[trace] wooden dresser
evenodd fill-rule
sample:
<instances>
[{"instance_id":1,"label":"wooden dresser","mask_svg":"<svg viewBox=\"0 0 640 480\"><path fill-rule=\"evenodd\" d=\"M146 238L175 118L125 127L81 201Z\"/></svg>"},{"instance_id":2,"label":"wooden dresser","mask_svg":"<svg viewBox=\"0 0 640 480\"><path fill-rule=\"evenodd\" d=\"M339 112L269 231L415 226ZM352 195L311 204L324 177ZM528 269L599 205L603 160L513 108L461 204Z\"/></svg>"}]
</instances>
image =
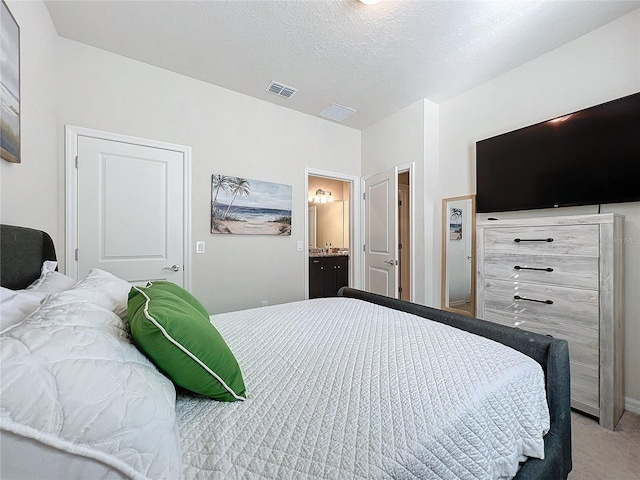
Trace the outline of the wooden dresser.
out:
<instances>
[{"instance_id":1,"label":"wooden dresser","mask_svg":"<svg viewBox=\"0 0 640 480\"><path fill-rule=\"evenodd\" d=\"M624 410L623 369L623 215L602 214L489 221L477 221L477 316L486 320L568 340L570 355L572 407L599 418L600 425L613 430Z\"/></svg>"}]
</instances>

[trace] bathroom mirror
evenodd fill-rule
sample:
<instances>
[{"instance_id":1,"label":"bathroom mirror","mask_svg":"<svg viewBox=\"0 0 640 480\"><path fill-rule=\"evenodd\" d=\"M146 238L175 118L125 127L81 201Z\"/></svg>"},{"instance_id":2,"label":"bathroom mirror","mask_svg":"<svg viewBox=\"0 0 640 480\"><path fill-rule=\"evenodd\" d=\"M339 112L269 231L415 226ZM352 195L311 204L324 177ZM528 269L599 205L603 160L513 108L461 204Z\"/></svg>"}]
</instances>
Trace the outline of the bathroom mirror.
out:
<instances>
[{"instance_id":1,"label":"bathroom mirror","mask_svg":"<svg viewBox=\"0 0 640 480\"><path fill-rule=\"evenodd\" d=\"M329 243L334 248L347 248L349 244L348 241L348 225L345 218L345 206L343 201L335 201L328 203L322 203L310 205L308 210L309 226L309 247L322 248Z\"/></svg>"},{"instance_id":2,"label":"bathroom mirror","mask_svg":"<svg viewBox=\"0 0 640 480\"><path fill-rule=\"evenodd\" d=\"M475 195L468 195L443 199L442 208L443 221L442 226L442 274L441 303L442 309L475 317Z\"/></svg>"}]
</instances>

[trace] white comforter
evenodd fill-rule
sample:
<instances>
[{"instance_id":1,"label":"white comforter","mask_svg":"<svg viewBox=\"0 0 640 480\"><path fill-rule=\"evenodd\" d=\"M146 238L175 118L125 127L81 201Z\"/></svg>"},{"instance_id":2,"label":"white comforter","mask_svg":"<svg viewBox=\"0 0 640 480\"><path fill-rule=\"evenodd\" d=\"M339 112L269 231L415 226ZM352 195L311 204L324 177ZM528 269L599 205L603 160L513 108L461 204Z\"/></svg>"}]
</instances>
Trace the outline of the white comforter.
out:
<instances>
[{"instance_id":1,"label":"white comforter","mask_svg":"<svg viewBox=\"0 0 640 480\"><path fill-rule=\"evenodd\" d=\"M212 316L212 320L236 355L244 375L248 397L245 402L222 403L182 394L176 405L182 441L184 466L183 475L186 479L285 478L397 478L494 479L514 476L522 455L543 458L543 436L550 426L541 366L524 355L498 343L418 317L352 299L336 298L273 306Z\"/></svg>"}]
</instances>

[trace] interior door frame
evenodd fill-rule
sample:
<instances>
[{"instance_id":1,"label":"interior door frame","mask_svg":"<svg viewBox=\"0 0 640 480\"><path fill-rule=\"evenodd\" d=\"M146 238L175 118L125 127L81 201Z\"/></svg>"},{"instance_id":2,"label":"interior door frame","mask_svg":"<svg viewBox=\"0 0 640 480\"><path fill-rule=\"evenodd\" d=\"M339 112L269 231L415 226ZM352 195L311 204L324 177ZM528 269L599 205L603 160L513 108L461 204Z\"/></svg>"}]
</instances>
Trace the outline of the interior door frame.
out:
<instances>
[{"instance_id":1,"label":"interior door frame","mask_svg":"<svg viewBox=\"0 0 640 480\"><path fill-rule=\"evenodd\" d=\"M65 145L66 227L65 231L66 247L66 274L78 280L78 263L75 257L75 253L78 246L78 178L76 164L76 160L78 153L78 137L82 136L179 152L183 155L184 160L183 171L183 213L185 225L183 233L184 257L184 286L186 290L191 290L192 269L191 242L191 158L192 154L191 147L137 137L70 125L65 125Z\"/></svg>"},{"instance_id":2,"label":"interior door frame","mask_svg":"<svg viewBox=\"0 0 640 480\"><path fill-rule=\"evenodd\" d=\"M409 248L410 280L410 301L414 302L416 297L415 294L416 272L415 257L415 228L416 224L415 217L415 170L416 172L415 161L403 164L395 165L389 168L396 168L397 174L408 172L409 174L409 232L409 240L410 244ZM365 201L361 194L360 196L361 208L361 221L360 228L362 232L366 232L366 223ZM366 272L364 267L365 257L361 254L361 285L365 286L365 281L364 276ZM362 191L364 191L365 185L365 180L381 172L375 172L362 177L360 181ZM399 258L399 251L396 256Z\"/></svg>"},{"instance_id":3,"label":"interior door frame","mask_svg":"<svg viewBox=\"0 0 640 480\"><path fill-rule=\"evenodd\" d=\"M410 297L409 301L414 302L416 297L415 293L416 275L416 269L415 260L416 256L415 247L415 229L416 225L415 214L415 197L416 193L415 188L416 181L415 176L415 161L403 164L397 165L398 174L408 172L409 176L409 244L410 292Z\"/></svg>"},{"instance_id":4,"label":"interior door frame","mask_svg":"<svg viewBox=\"0 0 640 480\"><path fill-rule=\"evenodd\" d=\"M321 177L333 180L337 180L350 183L350 229L349 244L350 260L349 285L355 288L361 288L361 264L362 262L360 232L360 205L358 200L361 196L360 177L346 174L322 170L309 167L305 167L305 194L304 198L305 204L305 220L304 224L305 238L304 244L305 260L304 264L305 290L305 299L309 299L309 269L308 252L309 246L308 203L309 176Z\"/></svg>"}]
</instances>

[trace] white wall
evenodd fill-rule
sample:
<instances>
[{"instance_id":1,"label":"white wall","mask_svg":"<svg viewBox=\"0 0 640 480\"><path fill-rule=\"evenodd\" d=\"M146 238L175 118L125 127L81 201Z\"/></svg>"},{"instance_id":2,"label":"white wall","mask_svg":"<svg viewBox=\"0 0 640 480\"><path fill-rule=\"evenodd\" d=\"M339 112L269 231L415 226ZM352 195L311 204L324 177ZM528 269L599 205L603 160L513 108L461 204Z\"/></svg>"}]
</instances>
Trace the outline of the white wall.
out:
<instances>
[{"instance_id":1,"label":"white wall","mask_svg":"<svg viewBox=\"0 0 640 480\"><path fill-rule=\"evenodd\" d=\"M2 223L22 225L47 231L58 246L64 235L64 216L60 215L64 200L64 192L59 191L59 185L63 178L64 169L56 154L58 146L63 140L57 135L56 126L57 93L53 75L56 65L56 42L58 38L44 3L8 1L8 6L20 26L21 48L21 164L14 164L0 160L0 219Z\"/></svg>"},{"instance_id":2,"label":"white wall","mask_svg":"<svg viewBox=\"0 0 640 480\"><path fill-rule=\"evenodd\" d=\"M475 193L475 142L479 140L624 96L640 90L640 11L636 11L447 102L440 106L440 175L443 197ZM625 376L627 403L640 412L640 294L640 202L604 206L601 211L625 214L625 337ZM597 206L493 214L498 218L589 213L597 213Z\"/></svg>"},{"instance_id":3,"label":"white wall","mask_svg":"<svg viewBox=\"0 0 640 480\"><path fill-rule=\"evenodd\" d=\"M64 125L68 124L192 146L192 291L212 313L260 306L263 299L272 304L303 299L306 252L296 251L296 240L303 240L307 200L304 167L328 170L356 176L360 174L360 132L349 128L240 94L120 56L56 36L45 6L40 2L24 4L18 2L16 10L25 11L19 21L27 39L39 32L38 42L23 42L23 80L34 84L23 91L31 104L26 102L23 144L28 162L15 168L3 161L2 196L3 221L30 225L53 232L58 253L64 253ZM290 237L213 235L209 232L211 180L212 173L218 173L293 185L292 233ZM206 241L206 254L196 256L194 246L197 239ZM51 33L44 39L42 31Z\"/></svg>"},{"instance_id":4,"label":"white wall","mask_svg":"<svg viewBox=\"0 0 640 480\"><path fill-rule=\"evenodd\" d=\"M439 246L441 242L434 225L436 212L440 204L440 194L438 188L438 106L429 100L423 99L362 131L362 177L414 162L413 217L414 221L413 266L412 289L414 293L412 301L417 303L437 306L439 302L440 268Z\"/></svg>"}]
</instances>

